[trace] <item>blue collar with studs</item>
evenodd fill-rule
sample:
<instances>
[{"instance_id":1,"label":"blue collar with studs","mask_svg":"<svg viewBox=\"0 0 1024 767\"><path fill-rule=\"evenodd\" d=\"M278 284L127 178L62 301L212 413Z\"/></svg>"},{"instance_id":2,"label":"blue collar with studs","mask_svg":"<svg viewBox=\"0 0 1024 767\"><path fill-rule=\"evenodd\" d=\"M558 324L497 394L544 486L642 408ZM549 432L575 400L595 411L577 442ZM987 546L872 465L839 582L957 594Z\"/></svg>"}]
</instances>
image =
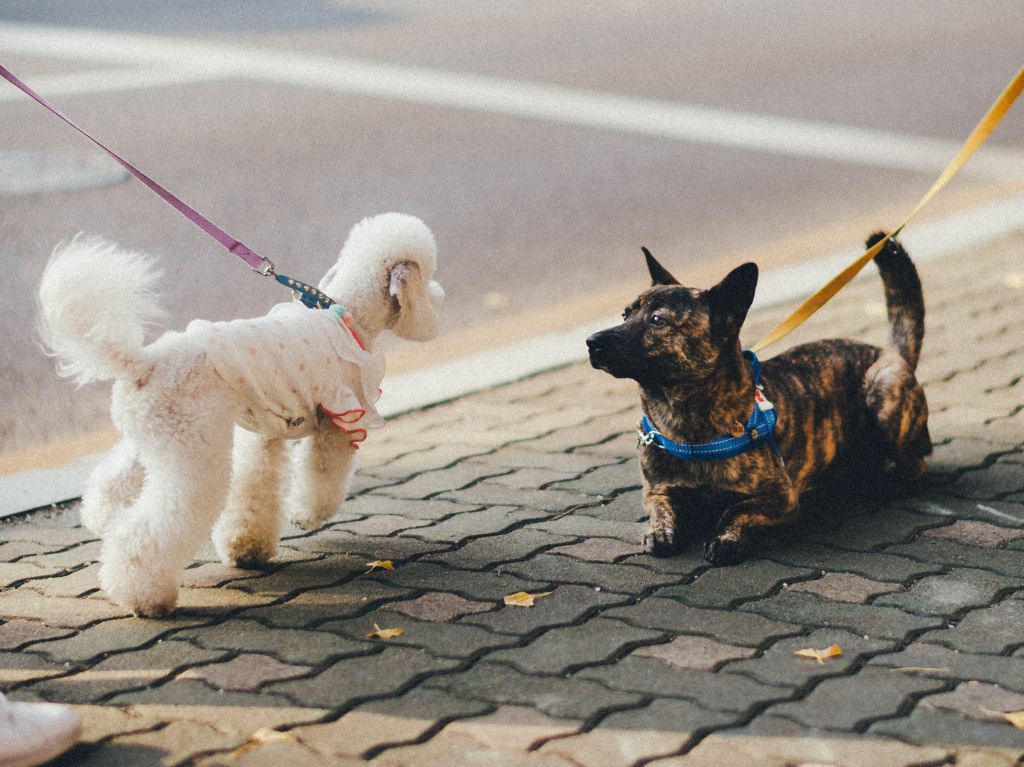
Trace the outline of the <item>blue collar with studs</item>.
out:
<instances>
[{"instance_id":1,"label":"blue collar with studs","mask_svg":"<svg viewBox=\"0 0 1024 767\"><path fill-rule=\"evenodd\" d=\"M643 446L653 445L682 460L693 461L705 461L727 458L742 454L757 446L768 444L779 458L782 458L773 436L773 430L777 420L777 415L773 405L763 395L760 364L753 351L743 351L744 355L750 363L755 385L753 412L739 436L722 435L707 443L681 443L673 441L657 431L645 413L638 424L638 445Z\"/></svg>"}]
</instances>

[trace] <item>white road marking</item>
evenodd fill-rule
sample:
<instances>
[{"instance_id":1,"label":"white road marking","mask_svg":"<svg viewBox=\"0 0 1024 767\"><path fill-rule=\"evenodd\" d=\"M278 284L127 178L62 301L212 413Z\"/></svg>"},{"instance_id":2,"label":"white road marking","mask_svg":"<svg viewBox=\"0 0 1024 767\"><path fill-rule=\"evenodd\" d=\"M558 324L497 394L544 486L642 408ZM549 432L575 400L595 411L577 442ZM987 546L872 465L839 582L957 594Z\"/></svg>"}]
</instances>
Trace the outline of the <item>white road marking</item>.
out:
<instances>
[{"instance_id":1,"label":"white road marking","mask_svg":"<svg viewBox=\"0 0 1024 767\"><path fill-rule=\"evenodd\" d=\"M616 95L556 85L526 82L411 66L390 65L357 59L326 57L269 49L253 49L219 43L191 41L142 35L5 23L0 30L0 51L52 58L114 63L125 66L165 65L170 71L147 70L139 82L131 82L131 69L127 74L105 70L81 73L61 83L61 78L51 78L48 87L37 88L44 96L57 97L232 77L451 108L789 156L819 159L865 166L931 173L943 168L959 147L956 142L871 129ZM1024 173L1024 151L986 146L964 171L983 177L1018 180Z\"/></svg>"}]
</instances>

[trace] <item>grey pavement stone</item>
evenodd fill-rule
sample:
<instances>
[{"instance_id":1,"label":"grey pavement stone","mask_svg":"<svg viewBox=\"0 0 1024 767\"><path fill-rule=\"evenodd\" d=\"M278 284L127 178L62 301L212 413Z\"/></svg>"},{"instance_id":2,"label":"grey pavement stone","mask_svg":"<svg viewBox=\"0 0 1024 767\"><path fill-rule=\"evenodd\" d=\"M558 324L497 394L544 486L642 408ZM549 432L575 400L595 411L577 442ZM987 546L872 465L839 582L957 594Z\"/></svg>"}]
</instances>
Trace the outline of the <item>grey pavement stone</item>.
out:
<instances>
[{"instance_id":1,"label":"grey pavement stone","mask_svg":"<svg viewBox=\"0 0 1024 767\"><path fill-rule=\"evenodd\" d=\"M968 545L956 541L933 538L924 538L911 544L895 546L889 550L943 566L979 568L1014 577L1020 577L1024 572L1024 551L1009 549L995 549Z\"/></svg>"},{"instance_id":2,"label":"grey pavement stone","mask_svg":"<svg viewBox=\"0 0 1024 767\"><path fill-rule=\"evenodd\" d=\"M836 765L847 767L919 767L944 764L949 752L943 747L917 747L875 735L869 738L862 735L853 736L785 723L771 727L768 735L753 728L729 730L712 733L684 756L650 762L651 767L748 767L755 764L761 767L832 767Z\"/></svg>"},{"instance_id":3,"label":"grey pavement stone","mask_svg":"<svg viewBox=\"0 0 1024 767\"><path fill-rule=\"evenodd\" d=\"M791 546L775 548L768 556L775 561L821 571L848 572L870 579L903 583L915 578L942 571L941 565L916 561L907 556L898 556L888 551L884 553L850 551L812 544L796 544ZM892 551L899 552L900 547L896 546Z\"/></svg>"},{"instance_id":4,"label":"grey pavement stone","mask_svg":"<svg viewBox=\"0 0 1024 767\"><path fill-rule=\"evenodd\" d=\"M425 499L444 494L451 500L461 502L460 498L453 496L452 490L468 487L488 477L511 472L510 468L494 467L466 461L444 469L422 473L400 483L388 485L378 490L380 494L392 497L412 499Z\"/></svg>"},{"instance_id":5,"label":"grey pavement stone","mask_svg":"<svg viewBox=\"0 0 1024 767\"><path fill-rule=\"evenodd\" d=\"M643 646L633 651L632 655L641 658L652 658L678 668L705 671L712 671L722 664L728 661L751 657L757 652L753 649L739 647L722 643L707 637L685 635L674 638L667 643Z\"/></svg>"},{"instance_id":6,"label":"grey pavement stone","mask_svg":"<svg viewBox=\"0 0 1024 767\"><path fill-rule=\"evenodd\" d=\"M444 542L424 540L410 536L411 532L428 528L417 528L398 535L381 537L358 535L339 529L326 529L308 537L291 539L287 543L287 547L302 552L313 552L360 557L365 561L390 559L397 563L404 560L420 556L447 548L449 544Z\"/></svg>"},{"instance_id":7,"label":"grey pavement stone","mask_svg":"<svg viewBox=\"0 0 1024 767\"><path fill-rule=\"evenodd\" d=\"M573 539L534 529L523 529L510 536L488 536L474 539L454 550L426 556L422 561L427 562L438 562L462 569L475 570L489 569L498 565L527 558L543 551L562 546Z\"/></svg>"},{"instance_id":8,"label":"grey pavement stone","mask_svg":"<svg viewBox=\"0 0 1024 767\"><path fill-rule=\"evenodd\" d=\"M404 632L401 636L386 640L389 647L407 647L424 649L436 656L444 658L462 659L470 657L487 650L510 646L519 640L515 637L496 633L471 625L459 623L444 623L419 620L390 610L377 610L359 618L328 621L320 627L356 640L366 641L367 634L373 630L375 624L385 628L400 628Z\"/></svg>"},{"instance_id":9,"label":"grey pavement stone","mask_svg":"<svg viewBox=\"0 0 1024 767\"><path fill-rule=\"evenodd\" d=\"M695 607L726 608L740 602L748 601L771 594L791 582L811 576L815 571L795 566L783 565L767 560L751 559L730 567L712 568L701 574L691 583L664 587L656 592L656 596L673 598Z\"/></svg>"},{"instance_id":10,"label":"grey pavement stone","mask_svg":"<svg viewBox=\"0 0 1024 767\"><path fill-rule=\"evenodd\" d=\"M664 630L679 634L689 634L712 637L719 641L742 646L757 647L769 640L799 633L798 626L747 613L697 608L691 607L672 600L657 598L649 598L640 603L606 611L604 615L621 619L640 627Z\"/></svg>"},{"instance_id":11,"label":"grey pavement stone","mask_svg":"<svg viewBox=\"0 0 1024 767\"><path fill-rule=\"evenodd\" d=\"M388 645L376 654L342 659L334 662L328 668L309 678L268 684L264 691L288 696L305 705L330 708L338 708L366 698L386 696L401 692L423 678L454 667L455 661L433 656L422 650Z\"/></svg>"},{"instance_id":12,"label":"grey pavement stone","mask_svg":"<svg viewBox=\"0 0 1024 767\"><path fill-rule=\"evenodd\" d=\"M551 549L548 553L570 556L587 561L598 562L613 562L617 560L637 553L639 549L638 543L625 543L619 540L612 538L589 537L582 542L564 545Z\"/></svg>"},{"instance_id":13,"label":"grey pavement stone","mask_svg":"<svg viewBox=\"0 0 1024 767\"><path fill-rule=\"evenodd\" d=\"M634 489L641 486L641 475L637 461L633 459L626 462L599 467L573 480L553 484L551 488L572 491L591 496L607 496L619 493L625 490Z\"/></svg>"},{"instance_id":14,"label":"grey pavement stone","mask_svg":"<svg viewBox=\"0 0 1024 767\"><path fill-rule=\"evenodd\" d=\"M475 716L488 710L488 704L456 698L438 689L416 688L401 696L369 702L356 707L335 721L296 728L293 732L300 741L321 754L333 757L345 756L356 757L375 752L387 746L406 743L419 739L448 719L457 716Z\"/></svg>"},{"instance_id":15,"label":"grey pavement stone","mask_svg":"<svg viewBox=\"0 0 1024 767\"><path fill-rule=\"evenodd\" d=\"M523 646L496 651L489 654L488 660L508 663L525 672L537 674L565 674L576 668L603 663L626 653L630 648L639 644L663 640L665 633L631 627L621 622L598 617L592 618L582 625L554 628Z\"/></svg>"},{"instance_id":16,"label":"grey pavement stone","mask_svg":"<svg viewBox=\"0 0 1024 767\"><path fill-rule=\"evenodd\" d=\"M541 490L536 489L526 494L520 488L510 487L498 482L484 481L462 489L444 492L439 497L449 499L466 504L477 504L485 506L496 506L517 504L529 509L552 513L561 512L593 500L595 496L564 487L565 483L554 483L550 488Z\"/></svg>"},{"instance_id":17,"label":"grey pavement stone","mask_svg":"<svg viewBox=\"0 0 1024 767\"><path fill-rule=\"evenodd\" d=\"M1017 758L1024 753L1024 733L1005 723L968 718L952 712L918 707L906 716L875 723L868 732L896 737L906 742L932 746L957 746L972 745L1005 746L1020 749Z\"/></svg>"},{"instance_id":18,"label":"grey pavement stone","mask_svg":"<svg viewBox=\"0 0 1024 767\"><path fill-rule=\"evenodd\" d=\"M496 609L496 605L490 602L484 602L469 600L459 596L442 592L431 592L415 599L389 604L385 609L392 610L420 620L435 622L448 622L467 615L490 611Z\"/></svg>"},{"instance_id":19,"label":"grey pavement stone","mask_svg":"<svg viewBox=\"0 0 1024 767\"><path fill-rule=\"evenodd\" d=\"M593 682L575 677L567 679L555 676L539 676L522 672L504 664L482 661L465 671L444 675L437 675L424 682L424 686L443 689L456 696L499 704L531 706L555 718L585 720L603 711L639 704L643 697L636 694L611 690Z\"/></svg>"},{"instance_id":20,"label":"grey pavement stone","mask_svg":"<svg viewBox=\"0 0 1024 767\"><path fill-rule=\"evenodd\" d=\"M511 563L503 566L502 571L553 583L568 583L591 586L606 591L638 595L656 586L678 582L679 576L670 573L662 574L649 569L619 563L611 564L583 561L569 556L541 554L522 562Z\"/></svg>"},{"instance_id":21,"label":"grey pavement stone","mask_svg":"<svg viewBox=\"0 0 1024 767\"><path fill-rule=\"evenodd\" d=\"M2 615L3 619L18 618L41 621L51 626L71 628L83 628L95 622L121 617L128 617L130 612L96 596L86 598L46 597L31 589L19 588L3 594Z\"/></svg>"},{"instance_id":22,"label":"grey pavement stone","mask_svg":"<svg viewBox=\"0 0 1024 767\"><path fill-rule=\"evenodd\" d=\"M294 708L296 704L285 697L264 689L257 693L239 691L217 690L198 680L187 680L173 679L158 685L120 694L104 702L113 705L139 707L176 707L180 717L181 707L189 706L189 712L208 707L219 707L226 718L229 708L242 708L266 713L267 723L256 726L269 726L273 708L288 709ZM172 715L168 719L179 718Z\"/></svg>"},{"instance_id":23,"label":"grey pavement stone","mask_svg":"<svg viewBox=\"0 0 1024 767\"><path fill-rule=\"evenodd\" d=\"M434 520L460 513L473 511L478 507L437 499L426 500L394 498L373 493L367 493L346 500L344 508L348 513L361 516L387 515L417 520Z\"/></svg>"},{"instance_id":24,"label":"grey pavement stone","mask_svg":"<svg viewBox=\"0 0 1024 767\"><path fill-rule=\"evenodd\" d=\"M876 656L870 664L899 669L920 669L915 672L953 680L974 680L998 684L1009 690L1024 694L1024 658L987 654L977 654L955 650L940 645L914 642L901 652Z\"/></svg>"},{"instance_id":25,"label":"grey pavement stone","mask_svg":"<svg viewBox=\"0 0 1024 767\"><path fill-rule=\"evenodd\" d=\"M267 655L252 653L242 653L228 660L194 666L177 675L178 679L187 680L196 679L218 690L256 691L268 683L303 676L311 671L312 667L294 665L283 663Z\"/></svg>"},{"instance_id":26,"label":"grey pavement stone","mask_svg":"<svg viewBox=\"0 0 1024 767\"><path fill-rule=\"evenodd\" d=\"M1024 530L1017 528L1009 528L975 520L959 520L950 525L928 530L923 534L927 537L957 541L964 544L975 546L996 548L1013 541L1024 539Z\"/></svg>"},{"instance_id":27,"label":"grey pavement stone","mask_svg":"<svg viewBox=\"0 0 1024 767\"><path fill-rule=\"evenodd\" d=\"M858 634L882 638L901 639L912 633L941 625L941 618L915 615L890 607L831 602L811 594L788 590L768 598L744 604L739 609L743 611L751 611L778 621L825 628L843 628Z\"/></svg>"},{"instance_id":28,"label":"grey pavement stone","mask_svg":"<svg viewBox=\"0 0 1024 767\"><path fill-rule=\"evenodd\" d=\"M203 621L176 613L173 617L157 620L145 620L134 618L113 619L101 622L77 632L73 637L61 638L33 644L31 648L33 652L42 653L55 660L75 662L97 658L109 652L136 648L150 643L179 629L195 625Z\"/></svg>"},{"instance_id":29,"label":"grey pavement stone","mask_svg":"<svg viewBox=\"0 0 1024 767\"><path fill-rule=\"evenodd\" d=\"M364 577L339 586L307 591L282 603L255 607L242 611L238 617L257 621L270 626L285 628L302 628L313 627L326 619L358 615L367 612L384 603L407 598L413 595L410 590Z\"/></svg>"},{"instance_id":30,"label":"grey pavement stone","mask_svg":"<svg viewBox=\"0 0 1024 767\"><path fill-rule=\"evenodd\" d=\"M45 679L67 673L67 666L63 663L59 663L48 659L40 655L33 654L30 649L26 651L0 651L0 688L6 689L15 684L25 684L38 680Z\"/></svg>"},{"instance_id":31,"label":"grey pavement stone","mask_svg":"<svg viewBox=\"0 0 1024 767\"><path fill-rule=\"evenodd\" d=\"M895 645L894 641L875 638L866 639L862 636L840 629L818 629L805 635L783 639L773 644L758 657L729 663L724 667L722 676L733 673L757 680L765 684L806 688L813 682L822 678L846 675L861 663L864 658L883 652L890 651ZM840 656L829 658L820 663L815 660L794 655L796 651L806 649L822 650L837 644L843 650Z\"/></svg>"},{"instance_id":32,"label":"grey pavement stone","mask_svg":"<svg viewBox=\"0 0 1024 767\"><path fill-rule=\"evenodd\" d=\"M616 539L629 545L632 553L637 553L641 550L640 543L647 524L640 522L631 522L600 518L597 507L585 507L573 513L563 516L554 515L551 519L531 523L531 527L535 527L552 533L570 536L591 538L595 537Z\"/></svg>"},{"instance_id":33,"label":"grey pavement stone","mask_svg":"<svg viewBox=\"0 0 1024 767\"><path fill-rule=\"evenodd\" d=\"M534 606L529 608L501 605L497 611L463 617L458 622L480 626L494 632L524 636L532 634L538 630L577 622L589 613L595 613L611 604L622 604L624 600L622 595L596 590L587 586L559 585L547 596L536 601Z\"/></svg>"},{"instance_id":34,"label":"grey pavement stone","mask_svg":"<svg viewBox=\"0 0 1024 767\"><path fill-rule=\"evenodd\" d=\"M578 671L573 677L596 681L611 689L661 697L680 698L696 702L705 708L742 713L760 707L769 702L790 699L796 688L764 683L741 675L684 668L654 657L646 657L634 652L612 664L589 667Z\"/></svg>"},{"instance_id":35,"label":"grey pavement stone","mask_svg":"<svg viewBox=\"0 0 1024 767\"><path fill-rule=\"evenodd\" d=\"M828 546L861 551L871 551L894 544L909 542L924 531L948 524L950 520L913 512L899 507L893 502L877 510L837 520L829 520L828 529L809 532L805 539Z\"/></svg>"},{"instance_id":36,"label":"grey pavement stone","mask_svg":"<svg viewBox=\"0 0 1024 767\"><path fill-rule=\"evenodd\" d=\"M972 680L958 684L954 690L927 696L919 701L918 705L923 708L952 711L967 717L987 721L995 721L1003 724L1007 723L1004 717L997 714L1024 710L1024 694L1004 690L999 685Z\"/></svg>"},{"instance_id":37,"label":"grey pavement stone","mask_svg":"<svg viewBox=\"0 0 1024 767\"><path fill-rule=\"evenodd\" d=\"M925 692L941 690L946 683L942 680L926 677L893 674L886 670L867 668L852 676L824 679L803 700L781 703L767 709L769 714L788 718L808 726L824 729L852 731L872 721L898 714L913 697Z\"/></svg>"},{"instance_id":38,"label":"grey pavement stone","mask_svg":"<svg viewBox=\"0 0 1024 767\"><path fill-rule=\"evenodd\" d=\"M504 447L484 456L471 459L471 462L484 464L493 467L501 467L518 470L525 469L542 469L557 473L570 475L569 479L574 479L583 473L604 465L616 463L612 460L585 454L572 453L561 451L539 451L534 448L536 441L520 445Z\"/></svg>"},{"instance_id":39,"label":"grey pavement stone","mask_svg":"<svg viewBox=\"0 0 1024 767\"><path fill-rule=\"evenodd\" d=\"M731 715L718 711L706 710L689 702L667 699L658 699L644 707L611 714L590 731L565 738L560 738L547 742L539 752L559 754L576 763L604 767L616 767L675 753L691 742L695 732L730 723Z\"/></svg>"},{"instance_id":40,"label":"grey pavement stone","mask_svg":"<svg viewBox=\"0 0 1024 767\"><path fill-rule=\"evenodd\" d=\"M181 670L191 665L217 661L228 657L226 652L205 650L181 642L165 641L144 649L115 653L83 670L50 680L45 680L29 688L44 700L54 700L69 703L85 703L100 702L120 693L147 688L172 678Z\"/></svg>"},{"instance_id":41,"label":"grey pavement stone","mask_svg":"<svg viewBox=\"0 0 1024 767\"><path fill-rule=\"evenodd\" d=\"M452 593L473 601L500 604L504 596L519 591L537 592L545 590L546 582L518 576L514 572L504 568L491 572L480 572L450 568L437 563L420 561L399 567L392 571L379 571L366 578L378 580L392 586L415 590ZM405 598L419 595L406 592Z\"/></svg>"},{"instance_id":42,"label":"grey pavement stone","mask_svg":"<svg viewBox=\"0 0 1024 767\"><path fill-rule=\"evenodd\" d=\"M873 601L873 605L892 606L912 613L943 616L954 615L968 608L986 606L994 601L998 594L1007 590L1024 588L1024 577L1015 578L966 567L945 574L926 577L917 582L905 592L897 594L887 594Z\"/></svg>"},{"instance_id":43,"label":"grey pavement stone","mask_svg":"<svg viewBox=\"0 0 1024 767\"><path fill-rule=\"evenodd\" d=\"M872 597L901 590L898 584L879 582L848 573L825 573L820 578L789 584L788 590L811 593L828 600L861 604L867 603Z\"/></svg>"},{"instance_id":44,"label":"grey pavement stone","mask_svg":"<svg viewBox=\"0 0 1024 767\"><path fill-rule=\"evenodd\" d=\"M39 621L28 621L15 618L7 621L0 626L0 650L4 651L17 650L34 643L57 639L73 635L75 631L68 629L51 627Z\"/></svg>"},{"instance_id":45,"label":"grey pavement stone","mask_svg":"<svg viewBox=\"0 0 1024 767\"><path fill-rule=\"evenodd\" d=\"M582 722L555 718L534 709L523 706L502 705L485 715L457 720L447 725L439 734L439 738L457 736L499 751L525 754L550 739L574 734L579 731Z\"/></svg>"},{"instance_id":46,"label":"grey pavement stone","mask_svg":"<svg viewBox=\"0 0 1024 767\"><path fill-rule=\"evenodd\" d=\"M534 510L527 510L514 506L495 506L490 508L482 509L455 515L433 525L408 531L407 535L433 542L458 543L474 537L486 535L493 535L507 531L531 521L548 516L545 512Z\"/></svg>"},{"instance_id":47,"label":"grey pavement stone","mask_svg":"<svg viewBox=\"0 0 1024 767\"><path fill-rule=\"evenodd\" d=\"M1024 623L1024 599L1006 599L995 605L971 611L960 622L950 626L925 633L920 637L921 641L940 644L965 652L999 654L1024 644L1020 628Z\"/></svg>"},{"instance_id":48,"label":"grey pavement stone","mask_svg":"<svg viewBox=\"0 0 1024 767\"><path fill-rule=\"evenodd\" d=\"M203 648L228 651L243 648L252 651L271 655L286 663L301 665L320 665L328 660L347 655L365 654L373 650L363 642L356 642L324 630L308 630L267 626L253 620L236 620L213 625L188 629L174 633L173 640L186 640Z\"/></svg>"}]
</instances>

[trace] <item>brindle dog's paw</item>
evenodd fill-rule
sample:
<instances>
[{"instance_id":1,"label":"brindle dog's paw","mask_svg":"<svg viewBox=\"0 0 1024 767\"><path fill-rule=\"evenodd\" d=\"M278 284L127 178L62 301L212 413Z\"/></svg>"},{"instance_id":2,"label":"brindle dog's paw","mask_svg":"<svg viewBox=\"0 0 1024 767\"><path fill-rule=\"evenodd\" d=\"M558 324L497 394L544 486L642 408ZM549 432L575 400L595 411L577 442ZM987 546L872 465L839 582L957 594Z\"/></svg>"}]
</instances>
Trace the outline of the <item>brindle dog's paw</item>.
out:
<instances>
[{"instance_id":1,"label":"brindle dog's paw","mask_svg":"<svg viewBox=\"0 0 1024 767\"><path fill-rule=\"evenodd\" d=\"M670 556L678 552L678 546L674 531L670 529L655 530L651 528L643 537L642 544L647 551L654 556Z\"/></svg>"},{"instance_id":2,"label":"brindle dog's paw","mask_svg":"<svg viewBox=\"0 0 1024 767\"><path fill-rule=\"evenodd\" d=\"M718 536L708 539L705 543L703 549L704 559L714 566L723 566L735 564L743 560L746 554L746 546L740 541L730 537Z\"/></svg>"}]
</instances>

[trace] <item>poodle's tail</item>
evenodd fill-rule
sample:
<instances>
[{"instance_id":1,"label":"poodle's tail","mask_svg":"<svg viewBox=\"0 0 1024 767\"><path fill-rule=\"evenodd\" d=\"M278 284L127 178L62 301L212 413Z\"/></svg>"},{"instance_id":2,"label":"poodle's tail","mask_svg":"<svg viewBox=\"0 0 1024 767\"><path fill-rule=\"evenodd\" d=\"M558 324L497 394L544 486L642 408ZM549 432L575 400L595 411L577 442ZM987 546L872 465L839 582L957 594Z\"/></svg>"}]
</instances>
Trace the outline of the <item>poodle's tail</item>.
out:
<instances>
[{"instance_id":1,"label":"poodle's tail","mask_svg":"<svg viewBox=\"0 0 1024 767\"><path fill-rule=\"evenodd\" d=\"M909 365L911 371L915 370L918 363L924 332L925 310L920 279L913 263L902 245L894 239L890 239L874 259L882 278L886 296L887 312L891 327L892 344ZM886 235L880 232L870 236L866 244L870 248Z\"/></svg>"},{"instance_id":2,"label":"poodle's tail","mask_svg":"<svg viewBox=\"0 0 1024 767\"><path fill-rule=\"evenodd\" d=\"M102 239L77 236L70 243L58 245L45 269L39 289L39 333L43 342L53 356L59 358L59 374L75 378L79 384L105 379L143 377L148 367L144 361L144 342L147 328L165 315L156 300L155 286L161 274L152 258L127 252Z\"/></svg>"}]
</instances>

